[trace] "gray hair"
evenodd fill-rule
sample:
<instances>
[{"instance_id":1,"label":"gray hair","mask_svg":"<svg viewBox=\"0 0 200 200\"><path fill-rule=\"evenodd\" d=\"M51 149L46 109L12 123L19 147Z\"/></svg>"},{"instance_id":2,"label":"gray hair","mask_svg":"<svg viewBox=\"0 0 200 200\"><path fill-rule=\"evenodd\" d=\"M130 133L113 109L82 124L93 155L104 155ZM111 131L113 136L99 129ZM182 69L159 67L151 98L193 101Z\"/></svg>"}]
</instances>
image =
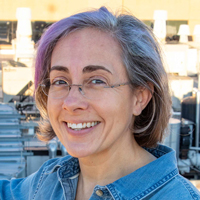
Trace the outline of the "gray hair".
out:
<instances>
[{"instance_id":1,"label":"gray hair","mask_svg":"<svg viewBox=\"0 0 200 200\"><path fill-rule=\"evenodd\" d=\"M169 94L167 75L164 69L159 46L151 30L143 23L131 14L118 14L114 15L104 7L99 8L101 9L80 13L61 20L50 26L41 38L38 44L35 66L36 67L35 74L36 102L39 109L44 120L40 124L40 133L39 138L46 141L52 139L55 135L48 118L46 105L47 99L42 92L40 87L37 86L43 79L49 77L50 63L51 57L54 47L61 38L65 37L70 33L87 27L99 29L109 34L120 44L122 51L122 58L127 71L127 75L131 84L133 89L138 87L142 87L150 90L152 94L152 98L146 107L138 117L137 115L131 128L139 145L147 147L155 146L157 142L161 141L170 116L171 102L171 98ZM154 85L154 91L151 90L150 85Z\"/></svg>"}]
</instances>

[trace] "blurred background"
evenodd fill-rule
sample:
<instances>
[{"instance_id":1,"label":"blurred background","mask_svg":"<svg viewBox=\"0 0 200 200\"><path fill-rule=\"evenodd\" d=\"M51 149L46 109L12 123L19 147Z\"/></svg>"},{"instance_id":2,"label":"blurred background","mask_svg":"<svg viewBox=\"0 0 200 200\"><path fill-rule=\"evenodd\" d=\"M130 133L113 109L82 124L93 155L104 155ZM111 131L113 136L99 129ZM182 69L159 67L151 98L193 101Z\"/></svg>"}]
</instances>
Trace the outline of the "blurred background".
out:
<instances>
[{"instance_id":1,"label":"blurred background","mask_svg":"<svg viewBox=\"0 0 200 200\"><path fill-rule=\"evenodd\" d=\"M181 174L192 181L198 187L200 176L200 80L200 15L199 11L200 5L200 1L194 0L56 0L0 0L0 179L7 179L25 177L34 172L48 159L67 155L67 152L63 145L56 139L46 143L39 141L36 136L37 126L40 116L33 97L34 85L34 63L35 47L38 41L47 28L57 21L73 14L102 6L107 6L111 11L125 13L126 11L130 12L145 23L155 34L160 44L162 49L165 68L169 76L169 80L173 105L172 108L172 115L166 137L163 143L175 149L176 151L179 170Z\"/></svg>"}]
</instances>

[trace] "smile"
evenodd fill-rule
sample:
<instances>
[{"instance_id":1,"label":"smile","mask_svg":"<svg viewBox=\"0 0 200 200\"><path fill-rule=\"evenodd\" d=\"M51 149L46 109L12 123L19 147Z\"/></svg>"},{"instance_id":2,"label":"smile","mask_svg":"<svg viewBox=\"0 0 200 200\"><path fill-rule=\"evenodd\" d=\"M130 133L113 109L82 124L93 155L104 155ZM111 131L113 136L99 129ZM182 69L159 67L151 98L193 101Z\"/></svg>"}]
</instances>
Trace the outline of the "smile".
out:
<instances>
[{"instance_id":1,"label":"smile","mask_svg":"<svg viewBox=\"0 0 200 200\"><path fill-rule=\"evenodd\" d=\"M101 123L96 121L94 122L87 122L75 124L76 123L71 123L67 122L67 123L68 128L72 128L70 129L78 131L80 130L92 127L98 124L99 123Z\"/></svg>"}]
</instances>

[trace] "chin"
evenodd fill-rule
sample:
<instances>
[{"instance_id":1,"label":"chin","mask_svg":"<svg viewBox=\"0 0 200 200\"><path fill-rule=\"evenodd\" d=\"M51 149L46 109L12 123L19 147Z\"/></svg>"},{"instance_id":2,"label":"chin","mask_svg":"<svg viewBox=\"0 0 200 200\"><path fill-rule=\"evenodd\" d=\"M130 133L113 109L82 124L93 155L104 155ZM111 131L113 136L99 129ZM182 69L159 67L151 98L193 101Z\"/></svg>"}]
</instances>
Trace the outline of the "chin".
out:
<instances>
[{"instance_id":1,"label":"chin","mask_svg":"<svg viewBox=\"0 0 200 200\"><path fill-rule=\"evenodd\" d=\"M74 148L70 147L66 148L68 153L73 157L80 158L82 158L92 155L93 153L89 151L88 146L86 147L83 148L82 146L81 148L79 147Z\"/></svg>"},{"instance_id":2,"label":"chin","mask_svg":"<svg viewBox=\"0 0 200 200\"><path fill-rule=\"evenodd\" d=\"M82 152L68 152L70 156L71 155L73 157L80 159L81 158L88 157L90 154L85 153L85 154Z\"/></svg>"}]
</instances>

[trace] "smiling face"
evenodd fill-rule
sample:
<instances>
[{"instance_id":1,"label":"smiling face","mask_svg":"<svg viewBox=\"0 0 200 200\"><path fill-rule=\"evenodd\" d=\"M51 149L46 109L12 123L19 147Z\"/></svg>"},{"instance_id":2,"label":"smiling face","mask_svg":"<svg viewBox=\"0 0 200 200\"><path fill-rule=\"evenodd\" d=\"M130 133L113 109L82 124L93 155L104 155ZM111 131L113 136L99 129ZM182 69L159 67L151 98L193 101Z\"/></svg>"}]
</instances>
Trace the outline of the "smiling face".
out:
<instances>
[{"instance_id":1,"label":"smiling face","mask_svg":"<svg viewBox=\"0 0 200 200\"><path fill-rule=\"evenodd\" d=\"M82 95L78 86L72 86L68 95L61 98L52 98L48 97L47 108L49 118L52 126L56 134L69 153L73 156L78 158L89 156L108 151L120 151L123 145L127 145L134 140L133 136L130 130L130 125L132 121L136 102L136 97L130 87L127 85L122 87L110 88L104 88L97 98L87 98ZM50 79L52 83L61 84L67 82L70 84L82 84L86 82L90 84L111 85L128 82L125 68L121 58L121 49L117 42L107 33L91 28L86 28L74 32L59 41L53 51L51 62L51 66Z\"/></svg>"}]
</instances>

